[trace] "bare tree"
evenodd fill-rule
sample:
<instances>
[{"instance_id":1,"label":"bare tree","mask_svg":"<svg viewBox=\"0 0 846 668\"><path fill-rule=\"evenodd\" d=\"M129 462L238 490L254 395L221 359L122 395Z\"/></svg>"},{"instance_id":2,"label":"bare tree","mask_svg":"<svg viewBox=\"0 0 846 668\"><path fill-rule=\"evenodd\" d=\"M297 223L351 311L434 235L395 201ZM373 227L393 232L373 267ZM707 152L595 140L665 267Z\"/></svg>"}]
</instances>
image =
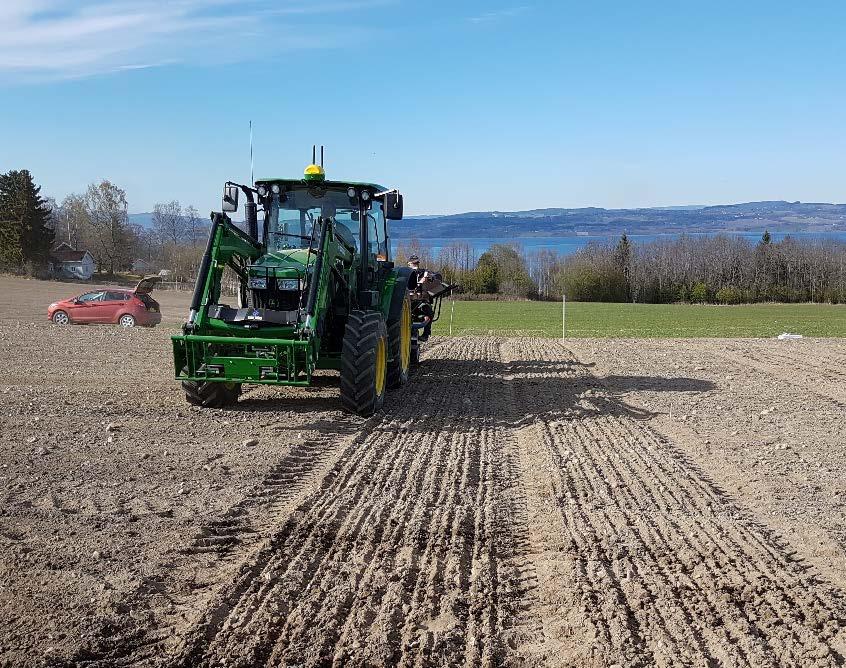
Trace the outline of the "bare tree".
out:
<instances>
[{"instance_id":1,"label":"bare tree","mask_svg":"<svg viewBox=\"0 0 846 668\"><path fill-rule=\"evenodd\" d=\"M168 203L157 203L154 207L152 219L153 228L160 238L162 245L166 247L176 247L187 238L187 229L186 220L183 216L181 207L178 201L174 200Z\"/></svg>"},{"instance_id":2,"label":"bare tree","mask_svg":"<svg viewBox=\"0 0 846 668\"><path fill-rule=\"evenodd\" d=\"M64 198L56 213L56 240L66 242L72 247L81 249L89 243L86 233L90 227L90 221L86 204L86 196L77 194L70 194Z\"/></svg>"},{"instance_id":3,"label":"bare tree","mask_svg":"<svg viewBox=\"0 0 846 668\"><path fill-rule=\"evenodd\" d=\"M432 268L434 263L434 257L430 245L422 241L418 237L413 237L409 240L396 243L395 263L404 264L410 256L414 255L418 256L422 267Z\"/></svg>"},{"instance_id":4,"label":"bare tree","mask_svg":"<svg viewBox=\"0 0 846 668\"><path fill-rule=\"evenodd\" d=\"M91 249L100 271L107 269L111 275L118 269L126 268L131 260L131 249L129 245L129 237L126 194L123 190L108 181L103 180L100 184L90 184L85 196L86 224L86 237L90 239Z\"/></svg>"},{"instance_id":5,"label":"bare tree","mask_svg":"<svg viewBox=\"0 0 846 668\"><path fill-rule=\"evenodd\" d=\"M184 211L184 217L186 232L186 238L189 245L196 246L202 241L202 237L206 227L201 224L201 222L198 211L193 205L189 205Z\"/></svg>"}]
</instances>

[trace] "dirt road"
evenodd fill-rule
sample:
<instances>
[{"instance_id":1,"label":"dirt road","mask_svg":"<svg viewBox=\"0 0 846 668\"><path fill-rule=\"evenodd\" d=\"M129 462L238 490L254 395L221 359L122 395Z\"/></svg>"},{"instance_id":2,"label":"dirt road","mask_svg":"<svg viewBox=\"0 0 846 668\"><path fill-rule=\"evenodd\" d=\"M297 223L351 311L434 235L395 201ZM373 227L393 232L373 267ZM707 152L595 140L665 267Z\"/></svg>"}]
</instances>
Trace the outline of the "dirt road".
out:
<instances>
[{"instance_id":1,"label":"dirt road","mask_svg":"<svg viewBox=\"0 0 846 668\"><path fill-rule=\"evenodd\" d=\"M232 411L203 411L185 406L170 376L167 329L125 331L108 328L58 328L9 313L9 290L0 323L2 426L0 485L0 659L9 665L167 666L362 665L648 666L653 665L841 665L846 655L846 517L845 348L842 341L573 341L473 337L434 340L413 383L391 396L383 413L366 421L342 414L331 377L310 390L252 389Z\"/></svg>"}]
</instances>

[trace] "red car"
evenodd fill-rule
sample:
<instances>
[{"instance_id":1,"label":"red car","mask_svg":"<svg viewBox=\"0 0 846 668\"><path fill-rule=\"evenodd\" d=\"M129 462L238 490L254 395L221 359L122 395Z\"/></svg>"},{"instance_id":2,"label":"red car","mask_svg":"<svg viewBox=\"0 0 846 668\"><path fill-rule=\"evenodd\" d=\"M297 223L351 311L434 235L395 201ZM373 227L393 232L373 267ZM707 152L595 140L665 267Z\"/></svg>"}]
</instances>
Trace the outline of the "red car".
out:
<instances>
[{"instance_id":1,"label":"red car","mask_svg":"<svg viewBox=\"0 0 846 668\"><path fill-rule=\"evenodd\" d=\"M143 278L133 290L119 287L111 287L98 289L79 296L50 304L47 313L49 319L56 324L62 325L76 323L119 324L124 327L145 326L152 327L161 322L161 314L159 304L149 295L160 279L157 275Z\"/></svg>"}]
</instances>

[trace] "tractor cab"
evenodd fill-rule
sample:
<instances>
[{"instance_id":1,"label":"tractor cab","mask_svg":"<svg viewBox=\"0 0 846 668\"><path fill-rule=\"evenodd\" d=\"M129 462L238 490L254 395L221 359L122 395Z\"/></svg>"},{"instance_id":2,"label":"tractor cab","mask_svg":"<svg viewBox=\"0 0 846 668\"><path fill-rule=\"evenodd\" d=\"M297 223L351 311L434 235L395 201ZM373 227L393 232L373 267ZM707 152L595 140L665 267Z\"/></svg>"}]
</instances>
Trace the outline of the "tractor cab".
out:
<instances>
[{"instance_id":1,"label":"tractor cab","mask_svg":"<svg viewBox=\"0 0 846 668\"><path fill-rule=\"evenodd\" d=\"M245 302L249 305L257 305L270 301L260 291L282 287L283 291L290 292L297 286L302 301L304 288L309 282L310 263L322 242L321 238L324 230L333 243L333 263L337 264L341 275L344 267L354 269L348 285L353 302L364 308L375 308L379 302L375 295L392 267L387 219L402 219L402 194L372 183L327 180L323 167L313 163L305 168L302 179L267 178L257 180L254 188L239 186L249 200L246 210L248 233L261 243L265 253L248 267L248 292ZM237 208L238 191L229 191L230 183L223 199L226 205L228 195L234 195L234 203ZM289 304L296 295L288 294L285 300Z\"/></svg>"}]
</instances>

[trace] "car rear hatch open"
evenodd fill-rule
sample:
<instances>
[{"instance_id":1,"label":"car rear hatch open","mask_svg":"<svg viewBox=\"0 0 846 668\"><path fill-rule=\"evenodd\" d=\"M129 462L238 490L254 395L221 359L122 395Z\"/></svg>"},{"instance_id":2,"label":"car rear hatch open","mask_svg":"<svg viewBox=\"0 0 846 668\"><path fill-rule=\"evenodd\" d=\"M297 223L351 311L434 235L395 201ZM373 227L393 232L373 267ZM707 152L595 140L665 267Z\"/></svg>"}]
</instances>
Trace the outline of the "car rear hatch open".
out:
<instances>
[{"instance_id":1,"label":"car rear hatch open","mask_svg":"<svg viewBox=\"0 0 846 668\"><path fill-rule=\"evenodd\" d=\"M150 275L152 276L147 276L141 279L135 288L134 293L138 295L149 295L157 284L161 281L161 277L157 275Z\"/></svg>"},{"instance_id":2,"label":"car rear hatch open","mask_svg":"<svg viewBox=\"0 0 846 668\"><path fill-rule=\"evenodd\" d=\"M141 300L148 311L153 312L160 312L160 308L158 302L152 298L150 294L154 288L161 280L161 276L148 276L141 279L134 290L136 297Z\"/></svg>"}]
</instances>

